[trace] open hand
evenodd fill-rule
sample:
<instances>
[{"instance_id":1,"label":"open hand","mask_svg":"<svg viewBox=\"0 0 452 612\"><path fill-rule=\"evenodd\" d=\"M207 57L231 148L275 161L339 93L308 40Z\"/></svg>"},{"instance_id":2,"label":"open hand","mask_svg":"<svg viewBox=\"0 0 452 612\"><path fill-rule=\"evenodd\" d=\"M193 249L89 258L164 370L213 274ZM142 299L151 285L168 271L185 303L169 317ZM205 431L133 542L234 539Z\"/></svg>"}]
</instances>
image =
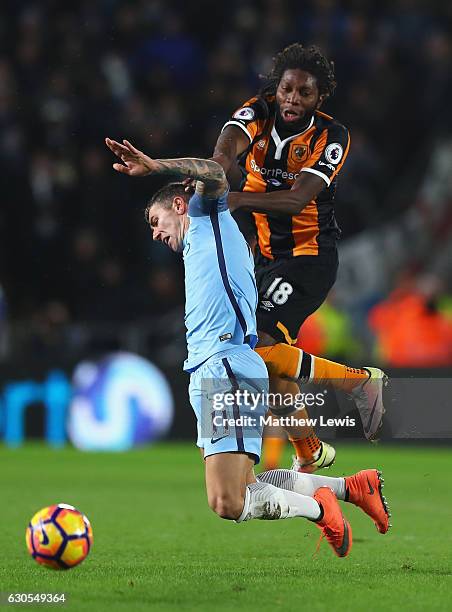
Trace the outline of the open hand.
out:
<instances>
[{"instance_id":1,"label":"open hand","mask_svg":"<svg viewBox=\"0 0 452 612\"><path fill-rule=\"evenodd\" d=\"M152 173L156 169L156 165L155 161L136 148L127 140L123 140L123 144L109 138L105 138L105 143L114 154L121 159L123 163L114 163L113 168L117 171L132 176L145 176Z\"/></svg>"}]
</instances>

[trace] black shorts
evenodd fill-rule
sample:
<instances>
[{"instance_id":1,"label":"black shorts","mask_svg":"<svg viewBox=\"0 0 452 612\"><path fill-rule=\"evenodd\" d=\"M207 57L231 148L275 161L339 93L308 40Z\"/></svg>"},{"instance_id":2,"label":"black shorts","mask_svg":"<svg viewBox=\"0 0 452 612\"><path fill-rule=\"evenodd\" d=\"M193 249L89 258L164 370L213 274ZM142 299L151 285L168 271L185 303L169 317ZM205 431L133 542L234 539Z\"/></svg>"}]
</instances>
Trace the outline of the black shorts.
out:
<instances>
[{"instance_id":1,"label":"black shorts","mask_svg":"<svg viewBox=\"0 0 452 612\"><path fill-rule=\"evenodd\" d=\"M258 306L256 314L258 331L265 332L278 341L295 344L299 329L308 316L317 310L324 301L336 279L338 266L338 256L336 250L318 257L314 256L299 256L291 259L277 260L264 260L261 256L256 264L255 272L259 298Z\"/></svg>"}]
</instances>

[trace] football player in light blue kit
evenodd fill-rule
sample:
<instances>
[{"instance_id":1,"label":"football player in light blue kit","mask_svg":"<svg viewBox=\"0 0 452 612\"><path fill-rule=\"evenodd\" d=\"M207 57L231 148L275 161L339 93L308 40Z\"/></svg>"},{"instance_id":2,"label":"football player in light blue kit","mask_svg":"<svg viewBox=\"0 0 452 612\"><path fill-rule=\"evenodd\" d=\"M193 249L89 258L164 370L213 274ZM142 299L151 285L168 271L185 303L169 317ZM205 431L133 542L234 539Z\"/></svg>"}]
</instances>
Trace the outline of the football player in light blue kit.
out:
<instances>
[{"instance_id":1,"label":"football player in light blue kit","mask_svg":"<svg viewBox=\"0 0 452 612\"><path fill-rule=\"evenodd\" d=\"M114 163L115 170L130 176L169 175L180 180L191 177L197 180L195 194L189 197L183 183L169 183L153 196L146 210L146 217L152 229L154 239L183 254L185 269L186 313L188 356L183 368L190 372L190 400L198 421L198 440L205 462L206 486L209 506L221 517L241 522L256 518L272 520L304 516L316 523L337 555L342 557L348 554L352 541L351 527L342 514L337 499L348 499L347 479L327 477L276 469L255 477L254 466L260 459L262 436L261 418L267 412L262 398L269 388L266 365L253 348L257 340L255 312L257 296L251 252L227 206L228 185L223 169L214 161L189 158L168 160L153 160L125 140L121 143L107 138L105 143L124 163Z\"/></svg>"}]
</instances>

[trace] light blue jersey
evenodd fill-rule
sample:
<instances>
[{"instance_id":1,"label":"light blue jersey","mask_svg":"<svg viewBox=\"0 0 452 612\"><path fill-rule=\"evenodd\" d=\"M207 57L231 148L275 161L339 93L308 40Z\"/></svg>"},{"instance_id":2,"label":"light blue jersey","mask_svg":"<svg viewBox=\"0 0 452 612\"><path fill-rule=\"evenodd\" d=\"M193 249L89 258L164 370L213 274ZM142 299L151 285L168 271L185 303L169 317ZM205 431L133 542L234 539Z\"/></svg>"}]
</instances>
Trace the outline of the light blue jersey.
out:
<instances>
[{"instance_id":1,"label":"light blue jersey","mask_svg":"<svg viewBox=\"0 0 452 612\"><path fill-rule=\"evenodd\" d=\"M187 330L188 357L184 364L184 370L193 371L212 356L227 349L232 349L247 343L253 349L257 341L257 334L255 313L258 297L254 273L254 264L251 252L228 208L227 192L220 198L208 198L195 193L190 200L188 210L190 225L184 239L185 288L186 294L185 323Z\"/></svg>"}]
</instances>

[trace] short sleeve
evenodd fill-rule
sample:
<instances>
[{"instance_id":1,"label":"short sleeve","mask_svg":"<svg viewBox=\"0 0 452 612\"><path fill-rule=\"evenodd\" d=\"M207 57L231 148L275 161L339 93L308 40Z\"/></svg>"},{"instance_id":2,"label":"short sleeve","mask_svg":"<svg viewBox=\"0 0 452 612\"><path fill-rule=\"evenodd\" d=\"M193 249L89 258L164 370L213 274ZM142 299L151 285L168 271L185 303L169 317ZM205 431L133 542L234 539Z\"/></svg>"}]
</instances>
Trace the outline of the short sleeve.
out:
<instances>
[{"instance_id":1,"label":"short sleeve","mask_svg":"<svg viewBox=\"0 0 452 612\"><path fill-rule=\"evenodd\" d=\"M348 154L350 143L350 136L348 130L341 124L334 122L323 130L315 145L312 153L303 167L301 171L315 174L321 177L326 183L329 186L342 167Z\"/></svg>"},{"instance_id":2,"label":"short sleeve","mask_svg":"<svg viewBox=\"0 0 452 612\"><path fill-rule=\"evenodd\" d=\"M188 208L188 213L189 217L194 217L209 216L215 208L219 213L228 210L228 200L229 188L220 197L214 198L210 198L195 192L189 201Z\"/></svg>"},{"instance_id":3,"label":"short sleeve","mask_svg":"<svg viewBox=\"0 0 452 612\"><path fill-rule=\"evenodd\" d=\"M233 113L230 118L225 124L222 129L222 131L229 125L235 125L242 129L248 137L251 143L258 132L258 120L262 118L262 105L258 102L258 98L254 97L246 102Z\"/></svg>"}]
</instances>

